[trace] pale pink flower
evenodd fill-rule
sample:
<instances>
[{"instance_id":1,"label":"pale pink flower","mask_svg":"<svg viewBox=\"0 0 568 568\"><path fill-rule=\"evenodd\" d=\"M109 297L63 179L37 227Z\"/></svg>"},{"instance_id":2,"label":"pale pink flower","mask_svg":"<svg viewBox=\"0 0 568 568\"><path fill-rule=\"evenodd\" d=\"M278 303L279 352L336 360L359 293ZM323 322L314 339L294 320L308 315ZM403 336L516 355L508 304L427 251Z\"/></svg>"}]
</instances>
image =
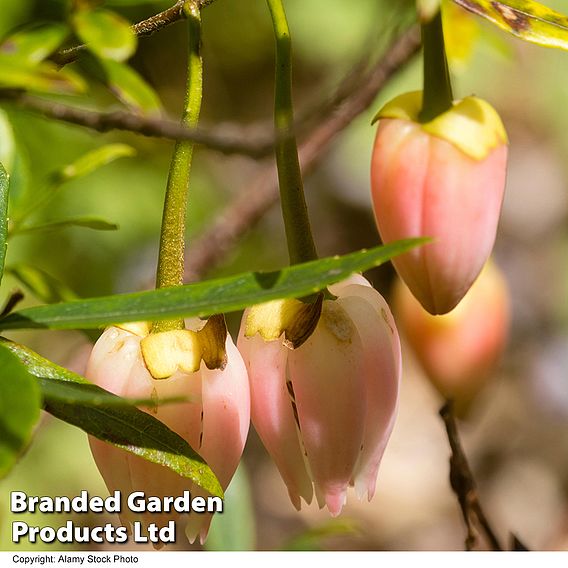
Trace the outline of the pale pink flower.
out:
<instances>
[{"instance_id":1,"label":"pale pink flower","mask_svg":"<svg viewBox=\"0 0 568 568\"><path fill-rule=\"evenodd\" d=\"M248 433L250 414L249 390L246 370L241 357L229 335L226 341L227 364L224 369L209 370L203 362L198 371L191 373L178 371L168 379L155 380L146 368L140 346L143 335L112 326L104 332L95 345L88 363L86 376L97 385L123 397L158 400L173 397L187 397L189 402L166 404L146 410L186 440L192 448L204 458L216 475L223 489L227 487L239 463ZM182 495L184 490L189 490L192 497L208 495L193 483L169 469L149 462L90 436L91 450L109 491L120 490L124 497L134 491L143 491L148 495L161 497ZM171 520L187 522L186 532L191 542L199 535L201 542L205 541L212 515L192 512L188 515L175 513L141 513L143 522L164 526ZM123 521L138 520L126 508L123 512Z\"/></svg>"},{"instance_id":2,"label":"pale pink flower","mask_svg":"<svg viewBox=\"0 0 568 568\"><path fill-rule=\"evenodd\" d=\"M268 341L258 334L247 336L247 318L254 307L245 312L238 341L238 345L248 370L251 390L251 415L254 426L277 466L287 487L291 501L299 510L302 498L310 504L314 491L320 507L327 506L332 515L338 515L346 501L347 487L353 484L359 497L373 497L379 465L394 423L397 405L401 365L400 344L394 322L386 302L362 277L358 276L329 288L337 300L324 300L320 319L311 336L299 347L292 349L284 342L284 337Z\"/></svg>"}]
</instances>

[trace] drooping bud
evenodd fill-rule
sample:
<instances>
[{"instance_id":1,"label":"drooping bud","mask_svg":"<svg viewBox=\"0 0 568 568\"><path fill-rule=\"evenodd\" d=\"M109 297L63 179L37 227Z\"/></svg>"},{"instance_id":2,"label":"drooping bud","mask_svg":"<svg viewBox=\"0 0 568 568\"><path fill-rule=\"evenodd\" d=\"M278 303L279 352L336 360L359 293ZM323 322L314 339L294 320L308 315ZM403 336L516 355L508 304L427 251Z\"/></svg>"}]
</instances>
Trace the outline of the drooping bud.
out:
<instances>
[{"instance_id":1,"label":"drooping bud","mask_svg":"<svg viewBox=\"0 0 568 568\"><path fill-rule=\"evenodd\" d=\"M223 340L226 363L223 368L208 368L206 355L196 371L187 371L196 356L188 351L186 338L182 339L176 348L177 336L164 339L167 344L166 355L151 347L149 356L159 368L174 369L169 378L156 380L148 368L141 344L150 337L160 337L160 333L148 335L149 326L128 324L123 326L107 328L93 348L87 367L86 376L97 385L123 397L153 399L158 405L144 411L151 413L186 440L192 448L202 456L214 472L223 488L227 487L238 465L247 436L250 416L250 403L247 373L241 357L230 336ZM189 490L192 498L206 493L189 480L181 477L169 469L144 460L94 438L90 438L92 453L109 491L119 490L126 495L134 491L143 491L148 495L161 497L182 495L184 490ZM209 514L181 514L169 513L141 513L142 522L164 526L171 520L187 523L186 532L191 542L199 535L202 543L205 540L211 519ZM200 354L220 351L211 347L211 327L202 335L207 326L197 320L191 333L205 341L197 341L194 346ZM188 402L159 405L160 400L182 396ZM134 514L125 509L122 521L127 522L137 520Z\"/></svg>"},{"instance_id":2,"label":"drooping bud","mask_svg":"<svg viewBox=\"0 0 568 568\"><path fill-rule=\"evenodd\" d=\"M505 280L496 266L489 262L462 301L451 313L440 316L433 316L424 310L401 280L397 282L394 298L394 311L402 332L431 382L444 398L454 399L458 411L464 411L490 377L505 346L509 327L509 296Z\"/></svg>"},{"instance_id":3,"label":"drooping bud","mask_svg":"<svg viewBox=\"0 0 568 568\"><path fill-rule=\"evenodd\" d=\"M382 240L386 243L409 237L433 237L433 242L397 257L393 261L396 270L418 300L432 314L445 314L458 304L480 272L493 248L503 196L506 175L507 139L503 125L495 110L481 98L469 97L455 104L453 108L427 123L420 123L418 117L422 104L422 94L418 92L402 95L386 105L377 116L380 122L374 146L371 171L371 184L375 215Z\"/></svg>"},{"instance_id":4,"label":"drooping bud","mask_svg":"<svg viewBox=\"0 0 568 568\"><path fill-rule=\"evenodd\" d=\"M386 302L363 277L353 277L348 281L329 287L336 300L323 300L319 319L310 336L296 349L285 337L283 328L277 336L273 330L263 330L258 313L263 313L266 321L274 322L266 313L270 306L264 305L248 309L243 318L238 344L248 370L251 389L251 413L253 424L286 483L291 501L299 510L302 498L310 504L314 491L320 507L327 506L332 515L338 515L346 501L348 485L354 485L360 498L366 493L370 500L374 493L379 465L393 426L397 405L401 365L400 345L395 325ZM291 309L306 315L310 310L297 310L297 300L291 300ZM280 313L290 313L279 304L272 307Z\"/></svg>"}]
</instances>

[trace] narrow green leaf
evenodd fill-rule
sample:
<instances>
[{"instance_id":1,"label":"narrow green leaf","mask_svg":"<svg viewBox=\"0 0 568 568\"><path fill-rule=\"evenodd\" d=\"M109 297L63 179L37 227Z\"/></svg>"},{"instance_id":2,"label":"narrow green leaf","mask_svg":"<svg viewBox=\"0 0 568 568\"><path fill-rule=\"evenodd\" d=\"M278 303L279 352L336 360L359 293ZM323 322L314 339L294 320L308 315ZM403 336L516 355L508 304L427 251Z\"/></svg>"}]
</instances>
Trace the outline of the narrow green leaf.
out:
<instances>
[{"instance_id":1,"label":"narrow green leaf","mask_svg":"<svg viewBox=\"0 0 568 568\"><path fill-rule=\"evenodd\" d=\"M20 227L10 233L10 236L35 234L55 231L71 227L79 227L102 231L113 231L119 229L118 225L99 218L91 217L79 217L37 225Z\"/></svg>"},{"instance_id":2,"label":"narrow green leaf","mask_svg":"<svg viewBox=\"0 0 568 568\"><path fill-rule=\"evenodd\" d=\"M170 398L163 400L123 398L115 395L93 384L74 382L63 380L37 377L38 384L45 400L72 405L74 404L92 407L137 407L141 406L151 408L155 408L159 405L183 402L189 402L186 398L180 397L174 398Z\"/></svg>"},{"instance_id":3,"label":"narrow green leaf","mask_svg":"<svg viewBox=\"0 0 568 568\"><path fill-rule=\"evenodd\" d=\"M34 378L29 374L24 365L13 354L6 350L0 350L0 477L4 477L16 462L19 456L28 444L31 438L35 426L40 416L40 409L41 399L38 386Z\"/></svg>"},{"instance_id":4,"label":"narrow green leaf","mask_svg":"<svg viewBox=\"0 0 568 568\"><path fill-rule=\"evenodd\" d=\"M55 181L61 183L83 177L112 162L120 158L136 156L136 150L127 144L116 143L103 146L96 149L85 154L70 164L67 165L53 175Z\"/></svg>"},{"instance_id":5,"label":"narrow green leaf","mask_svg":"<svg viewBox=\"0 0 568 568\"><path fill-rule=\"evenodd\" d=\"M68 69L59 70L56 65L48 61L33 65L23 63L4 54L0 54L0 87L23 89L27 91L58 94L77 94L86 91L86 84L80 76Z\"/></svg>"},{"instance_id":6,"label":"narrow green leaf","mask_svg":"<svg viewBox=\"0 0 568 568\"><path fill-rule=\"evenodd\" d=\"M180 475L191 480L213 495L223 496L223 491L215 475L206 463L182 438L153 416L134 407L121 404L94 404L78 394L81 387L90 386L97 388L81 377L43 358L25 346L0 338L0 356L8 355L17 357L18 361L26 366L27 372L39 379L43 392L45 410L60 419L80 428L89 434L154 463L168 467ZM55 381L64 381L58 391L54 393L54 385ZM65 397L61 395L61 389L68 386ZM105 397L115 397L110 393L103 392Z\"/></svg>"},{"instance_id":7,"label":"narrow green leaf","mask_svg":"<svg viewBox=\"0 0 568 568\"><path fill-rule=\"evenodd\" d=\"M47 185L41 190L28 197L27 203L23 204L13 219L13 234L19 232L23 221L36 211L45 207L57 194L63 185L67 182L78 179L91 173L99 168L108 164L120 158L133 156L136 152L132 147L125 144L116 143L103 146L85 154L72 163L52 173L49 177Z\"/></svg>"},{"instance_id":8,"label":"narrow green leaf","mask_svg":"<svg viewBox=\"0 0 568 568\"><path fill-rule=\"evenodd\" d=\"M251 305L286 297L303 297L318 291L330 284L343 280L353 273L363 271L379 265L393 257L408 251L418 245L426 243L428 239L408 239L387 245L342 256L331 257L285 268L279 271L246 273L220 279L201 282L184 286L83 300L48 306L33 307L14 312L0 321L0 329L48 328L59 329L95 328L108 324L135 321L146 321L195 316L202 317L239 310Z\"/></svg>"},{"instance_id":9,"label":"narrow green leaf","mask_svg":"<svg viewBox=\"0 0 568 568\"><path fill-rule=\"evenodd\" d=\"M77 295L65 284L44 271L35 266L23 263L6 266L5 272L11 275L19 281L38 299L46 303L52 303L65 301L69 301L77 299Z\"/></svg>"},{"instance_id":10,"label":"narrow green leaf","mask_svg":"<svg viewBox=\"0 0 568 568\"><path fill-rule=\"evenodd\" d=\"M30 173L29 162L25 148L21 147L18 143L8 114L0 108L0 161L10 176L10 196L11 216L13 216L20 204L29 182Z\"/></svg>"},{"instance_id":11,"label":"narrow green leaf","mask_svg":"<svg viewBox=\"0 0 568 568\"><path fill-rule=\"evenodd\" d=\"M143 78L133 69L126 64L110 60L101 60L100 62L106 77L106 83L115 96L122 102L129 107L146 115L159 115L161 112L161 103L157 94Z\"/></svg>"},{"instance_id":12,"label":"narrow green leaf","mask_svg":"<svg viewBox=\"0 0 568 568\"><path fill-rule=\"evenodd\" d=\"M77 35L86 44L88 49L101 59L107 59L117 61L125 61L136 51L137 43L137 38L129 23L116 13L108 10L98 9L93 10L81 9L73 15L72 22Z\"/></svg>"},{"instance_id":13,"label":"narrow green leaf","mask_svg":"<svg viewBox=\"0 0 568 568\"><path fill-rule=\"evenodd\" d=\"M51 55L65 40L69 33L67 26L61 23L54 23L31 29L26 29L18 32L10 36L0 44L0 53L4 54L32 65L39 63Z\"/></svg>"},{"instance_id":14,"label":"narrow green leaf","mask_svg":"<svg viewBox=\"0 0 568 568\"><path fill-rule=\"evenodd\" d=\"M7 248L8 230L8 212L9 190L9 177L1 162L0 163L0 282L1 282L4 271L5 260Z\"/></svg>"},{"instance_id":15,"label":"narrow green leaf","mask_svg":"<svg viewBox=\"0 0 568 568\"><path fill-rule=\"evenodd\" d=\"M244 466L241 462L225 495L223 515L218 514L213 517L207 541L205 547L207 551L250 551L256 549L255 523L255 516L252 492L249 477Z\"/></svg>"},{"instance_id":16,"label":"narrow green leaf","mask_svg":"<svg viewBox=\"0 0 568 568\"><path fill-rule=\"evenodd\" d=\"M532 0L508 0L504 1L484 0L452 0L457 4L469 11L485 18L500 28L525 41L544 46L568 50L568 17Z\"/></svg>"}]
</instances>

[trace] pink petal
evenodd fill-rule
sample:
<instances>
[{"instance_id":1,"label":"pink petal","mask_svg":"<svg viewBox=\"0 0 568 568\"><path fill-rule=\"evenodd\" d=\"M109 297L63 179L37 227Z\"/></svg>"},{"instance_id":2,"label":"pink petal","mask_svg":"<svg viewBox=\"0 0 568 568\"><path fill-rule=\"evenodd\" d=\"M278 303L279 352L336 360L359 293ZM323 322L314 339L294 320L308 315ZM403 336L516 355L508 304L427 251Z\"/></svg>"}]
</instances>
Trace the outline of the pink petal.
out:
<instances>
[{"instance_id":1,"label":"pink petal","mask_svg":"<svg viewBox=\"0 0 568 568\"><path fill-rule=\"evenodd\" d=\"M286 382L286 364L289 350L283 346L281 340L268 342L263 340L259 335L249 338L244 337L244 322L238 340L238 346L248 369L250 388L252 422L264 445L276 464L287 487L292 502L299 511L301 497L308 503L312 501L313 491L312 483L306 469L297 430L292 401ZM246 322L246 311L242 321Z\"/></svg>"},{"instance_id":2,"label":"pink petal","mask_svg":"<svg viewBox=\"0 0 568 568\"><path fill-rule=\"evenodd\" d=\"M363 373L363 346L357 330L346 313L336 302L325 300L320 321L312 336L299 348L291 352L288 357L288 370L295 392L301 431L313 479L321 492L332 515L338 515L344 503L347 490L363 439L364 424L366 409L366 388Z\"/></svg>"}]
</instances>

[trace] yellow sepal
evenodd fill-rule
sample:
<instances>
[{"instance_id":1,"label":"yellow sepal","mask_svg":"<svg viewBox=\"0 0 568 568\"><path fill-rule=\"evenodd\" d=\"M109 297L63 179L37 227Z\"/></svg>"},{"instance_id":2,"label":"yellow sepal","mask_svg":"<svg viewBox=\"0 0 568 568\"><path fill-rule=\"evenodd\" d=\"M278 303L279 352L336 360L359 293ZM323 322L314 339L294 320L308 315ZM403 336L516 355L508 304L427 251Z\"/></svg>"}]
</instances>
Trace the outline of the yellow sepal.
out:
<instances>
[{"instance_id":1,"label":"yellow sepal","mask_svg":"<svg viewBox=\"0 0 568 568\"><path fill-rule=\"evenodd\" d=\"M443 113L430 122L420 123L419 116L422 106L422 91L417 91L400 95L385 105L376 115L373 122L383 118L395 118L415 122L426 132L432 135L443 139L451 143L473 159L480 161L486 158L493 149L508 142L507 135L503 124L498 114L490 104L479 98L471 96L455 102L453 108Z\"/></svg>"},{"instance_id":2,"label":"yellow sepal","mask_svg":"<svg viewBox=\"0 0 568 568\"><path fill-rule=\"evenodd\" d=\"M246 321L245 332L245 337L251 337L258 333L266 341L273 341L279 339L284 333L284 344L291 349L297 348L303 344L315 330L321 314L323 299L323 294L319 294L314 303L308 303L295 299L281 299L268 302L251 307Z\"/></svg>"}]
</instances>

